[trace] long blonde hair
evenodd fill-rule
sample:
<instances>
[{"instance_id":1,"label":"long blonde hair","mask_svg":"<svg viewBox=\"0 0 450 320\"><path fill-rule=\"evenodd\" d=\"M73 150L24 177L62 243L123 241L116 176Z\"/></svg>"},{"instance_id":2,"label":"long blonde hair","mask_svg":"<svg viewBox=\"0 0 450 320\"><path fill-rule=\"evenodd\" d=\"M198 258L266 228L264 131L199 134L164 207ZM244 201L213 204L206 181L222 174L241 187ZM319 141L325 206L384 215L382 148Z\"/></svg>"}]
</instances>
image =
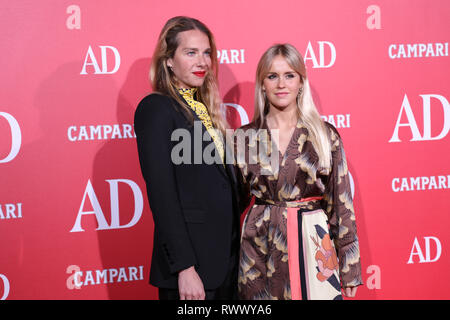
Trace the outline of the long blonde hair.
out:
<instances>
[{"instance_id":1,"label":"long blonde hair","mask_svg":"<svg viewBox=\"0 0 450 320\"><path fill-rule=\"evenodd\" d=\"M319 165L326 169L331 167L331 144L329 138L328 131L323 120L322 120L313 100L304 62L303 58L294 46L287 44L276 44L269 48L262 56L258 64L256 73L255 96L255 109L253 121L262 125L269 111L270 105L263 91L263 81L268 74L273 61L276 56L283 56L292 69L300 75L303 85L303 89L297 98L297 105L298 115L301 122L308 130L310 135L309 139L317 153L319 158Z\"/></svg>"},{"instance_id":2,"label":"long blonde hair","mask_svg":"<svg viewBox=\"0 0 450 320\"><path fill-rule=\"evenodd\" d=\"M211 49L211 65L210 72L207 73L202 86L197 89L197 100L203 103L207 108L214 126L217 130L218 128L223 134L228 126L222 110L217 80L218 70L217 51L213 35L206 25L196 19L183 16L177 16L168 20L164 26L159 36L152 60L149 77L154 91L167 95L173 98L181 105L190 121L193 121L193 117L189 107L184 100L180 96L177 89L173 72L167 67L167 60L174 57L175 51L179 45L178 36L180 32L192 30L199 30L208 36Z\"/></svg>"}]
</instances>

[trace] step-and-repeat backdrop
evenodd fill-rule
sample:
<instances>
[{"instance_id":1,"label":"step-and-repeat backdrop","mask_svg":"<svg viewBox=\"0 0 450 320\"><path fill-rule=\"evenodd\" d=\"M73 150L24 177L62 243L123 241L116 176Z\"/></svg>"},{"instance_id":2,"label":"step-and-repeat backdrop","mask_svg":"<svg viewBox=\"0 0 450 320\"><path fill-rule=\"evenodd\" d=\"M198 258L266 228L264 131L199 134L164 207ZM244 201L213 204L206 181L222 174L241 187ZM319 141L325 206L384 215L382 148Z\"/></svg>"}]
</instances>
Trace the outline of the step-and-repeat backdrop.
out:
<instances>
[{"instance_id":1,"label":"step-and-repeat backdrop","mask_svg":"<svg viewBox=\"0 0 450 320\"><path fill-rule=\"evenodd\" d=\"M335 125L343 138L354 188L353 193L361 252L363 286L358 289L357 299L450 299L449 284L450 168L450 60L449 56L450 2L446 0L252 1L232 0L224 1L88 0L62 1L1 0L0 8L0 299L157 299L157 289L148 284L154 226L139 165L133 123L134 111L139 101L152 90L148 81L148 73L157 37L166 20L179 14L196 17L208 25L216 37L220 67L220 89L229 119L235 129L253 117L253 94L256 65L263 52L274 43L290 42L304 55L315 100L323 118Z\"/></svg>"}]
</instances>

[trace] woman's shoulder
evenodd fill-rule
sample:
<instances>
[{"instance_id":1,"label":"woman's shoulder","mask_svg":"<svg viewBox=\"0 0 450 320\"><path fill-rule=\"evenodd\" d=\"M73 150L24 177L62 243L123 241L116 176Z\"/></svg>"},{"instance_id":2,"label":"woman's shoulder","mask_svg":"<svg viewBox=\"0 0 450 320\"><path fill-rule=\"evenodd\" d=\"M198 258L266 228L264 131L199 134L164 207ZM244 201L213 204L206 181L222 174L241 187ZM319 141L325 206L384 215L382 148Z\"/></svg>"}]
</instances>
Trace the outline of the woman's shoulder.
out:
<instances>
[{"instance_id":1,"label":"woman's shoulder","mask_svg":"<svg viewBox=\"0 0 450 320\"><path fill-rule=\"evenodd\" d=\"M253 121L249 123L240 127L239 129L245 131L249 130L251 129L256 130L260 129L260 125L259 121Z\"/></svg>"},{"instance_id":2,"label":"woman's shoulder","mask_svg":"<svg viewBox=\"0 0 450 320\"><path fill-rule=\"evenodd\" d=\"M134 117L135 131L139 131L144 127L151 123L156 126L160 124L166 123L171 119L173 119L175 113L176 103L172 98L166 95L159 93L151 93L141 99L135 111Z\"/></svg>"},{"instance_id":3,"label":"woman's shoulder","mask_svg":"<svg viewBox=\"0 0 450 320\"><path fill-rule=\"evenodd\" d=\"M329 134L332 141L336 140L337 139L341 139L340 135L338 131L335 127L335 126L330 123L326 121L324 121L325 127L327 128L328 134Z\"/></svg>"},{"instance_id":4,"label":"woman's shoulder","mask_svg":"<svg viewBox=\"0 0 450 320\"><path fill-rule=\"evenodd\" d=\"M168 115L175 110L177 104L174 99L166 95L159 93L156 92L149 94L140 100L135 113L136 115L143 114L153 114L151 115L160 114L164 114Z\"/></svg>"},{"instance_id":5,"label":"woman's shoulder","mask_svg":"<svg viewBox=\"0 0 450 320\"><path fill-rule=\"evenodd\" d=\"M331 144L331 151L333 152L342 148L343 148L343 142L341 137L338 131L335 127L335 126L331 124L328 122L324 121L326 127L328 132L329 137Z\"/></svg>"},{"instance_id":6,"label":"woman's shoulder","mask_svg":"<svg viewBox=\"0 0 450 320\"><path fill-rule=\"evenodd\" d=\"M157 108L161 106L166 106L169 104L173 104L173 99L170 97L161 93L155 92L149 94L143 98L141 100L138 105L138 109L140 107L148 107L146 106Z\"/></svg>"}]
</instances>

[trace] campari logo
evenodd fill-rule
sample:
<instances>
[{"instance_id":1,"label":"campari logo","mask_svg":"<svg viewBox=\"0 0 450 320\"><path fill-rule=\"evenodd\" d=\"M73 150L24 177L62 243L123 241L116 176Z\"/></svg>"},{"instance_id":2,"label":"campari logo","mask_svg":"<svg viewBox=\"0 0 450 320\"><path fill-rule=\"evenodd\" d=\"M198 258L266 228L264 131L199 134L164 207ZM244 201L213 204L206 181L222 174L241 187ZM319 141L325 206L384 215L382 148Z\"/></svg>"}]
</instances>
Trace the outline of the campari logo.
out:
<instances>
[{"instance_id":1,"label":"campari logo","mask_svg":"<svg viewBox=\"0 0 450 320\"><path fill-rule=\"evenodd\" d=\"M334 115L321 115L321 118L325 121L331 124L336 128L350 128L351 126L350 118L350 114L338 114Z\"/></svg>"},{"instance_id":2,"label":"campari logo","mask_svg":"<svg viewBox=\"0 0 450 320\"><path fill-rule=\"evenodd\" d=\"M304 55L303 55L305 63L311 63L313 68L329 68L333 66L336 60L336 49L333 43L329 41L318 41L314 42L308 41ZM219 64L242 64L246 63L245 53L245 49L225 49L217 50L217 56Z\"/></svg>"},{"instance_id":3,"label":"campari logo","mask_svg":"<svg viewBox=\"0 0 450 320\"><path fill-rule=\"evenodd\" d=\"M105 269L87 270L83 270L77 265L71 265L67 267L66 272L69 275L66 281L66 287L71 290L76 289L80 289L85 286L89 286L107 284L136 281L144 281L144 266L138 266L120 267Z\"/></svg>"},{"instance_id":4,"label":"campari logo","mask_svg":"<svg viewBox=\"0 0 450 320\"><path fill-rule=\"evenodd\" d=\"M67 137L69 141L73 142L78 141L101 140L126 139L131 139L136 138L133 124L114 124L112 125L83 125L79 126L73 125L68 128L67 133Z\"/></svg>"},{"instance_id":5,"label":"campari logo","mask_svg":"<svg viewBox=\"0 0 450 320\"><path fill-rule=\"evenodd\" d=\"M448 56L448 43L417 43L413 44L393 44L389 45L388 50L388 54L390 59L415 58L443 57Z\"/></svg>"},{"instance_id":6,"label":"campari logo","mask_svg":"<svg viewBox=\"0 0 450 320\"><path fill-rule=\"evenodd\" d=\"M0 204L0 220L7 219L15 219L22 218L22 203L16 203L18 204L11 203L9 204Z\"/></svg>"},{"instance_id":7,"label":"campari logo","mask_svg":"<svg viewBox=\"0 0 450 320\"><path fill-rule=\"evenodd\" d=\"M245 62L245 49L223 49L221 50L217 50L217 58L220 64L244 64Z\"/></svg>"},{"instance_id":8,"label":"campari logo","mask_svg":"<svg viewBox=\"0 0 450 320\"><path fill-rule=\"evenodd\" d=\"M392 180L392 189L394 192L415 191L427 190L450 189L450 175L440 175L436 176L426 176L394 178Z\"/></svg>"}]
</instances>

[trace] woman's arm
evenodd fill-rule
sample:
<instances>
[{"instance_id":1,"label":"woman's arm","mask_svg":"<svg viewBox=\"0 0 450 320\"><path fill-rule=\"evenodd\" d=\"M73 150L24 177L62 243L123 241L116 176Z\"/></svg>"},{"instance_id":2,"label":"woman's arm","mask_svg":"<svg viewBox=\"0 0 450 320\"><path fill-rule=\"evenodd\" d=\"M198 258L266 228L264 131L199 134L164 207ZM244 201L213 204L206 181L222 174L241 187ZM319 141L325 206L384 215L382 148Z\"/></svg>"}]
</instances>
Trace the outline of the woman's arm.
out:
<instances>
[{"instance_id":1,"label":"woman's arm","mask_svg":"<svg viewBox=\"0 0 450 320\"><path fill-rule=\"evenodd\" d=\"M353 296L356 291L356 287L363 284L361 277L361 271L359 245L357 234L355 216L354 210L347 164L344 150L341 138L335 128L330 128L330 133L332 145L332 165L330 177L325 196L325 200L327 204L327 210L330 226L330 231L335 242L339 260L339 267L341 282L344 292L348 296Z\"/></svg>"},{"instance_id":2,"label":"woman's arm","mask_svg":"<svg viewBox=\"0 0 450 320\"><path fill-rule=\"evenodd\" d=\"M138 106L135 115L135 129L141 170L147 187L147 194L155 225L159 238L159 243L155 245L161 246L171 273L175 273L193 266L197 263L194 251L187 230L181 204L179 200L174 168L171 157L171 134L175 128L173 122L171 100L167 97L156 94L152 94L143 99Z\"/></svg>"}]
</instances>

